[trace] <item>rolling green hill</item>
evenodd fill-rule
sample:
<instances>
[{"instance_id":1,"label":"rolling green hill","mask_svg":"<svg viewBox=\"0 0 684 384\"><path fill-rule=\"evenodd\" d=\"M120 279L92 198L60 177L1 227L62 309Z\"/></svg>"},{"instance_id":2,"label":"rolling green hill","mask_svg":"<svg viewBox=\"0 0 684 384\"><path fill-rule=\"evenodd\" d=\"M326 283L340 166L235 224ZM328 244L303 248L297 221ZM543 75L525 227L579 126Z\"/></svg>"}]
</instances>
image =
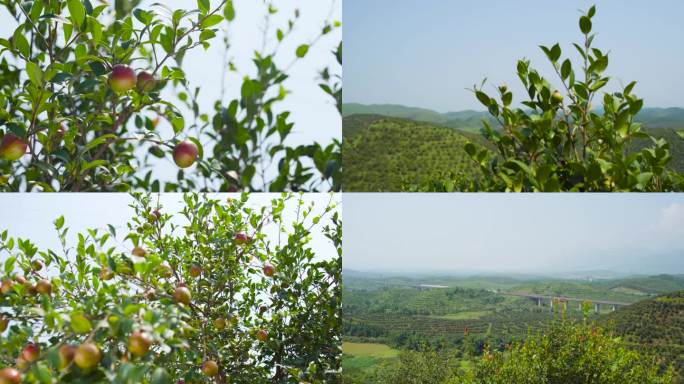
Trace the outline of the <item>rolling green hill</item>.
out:
<instances>
[{"instance_id":1,"label":"rolling green hill","mask_svg":"<svg viewBox=\"0 0 684 384\"><path fill-rule=\"evenodd\" d=\"M612 325L617 333L625 338L633 347L650 352L654 352L663 359L663 366L673 364L679 376L680 380L684 379L684 291L677 291L642 301L614 312L607 317L606 321Z\"/></svg>"},{"instance_id":2,"label":"rolling green hill","mask_svg":"<svg viewBox=\"0 0 684 384\"><path fill-rule=\"evenodd\" d=\"M472 174L478 172L472 161L463 150L463 146L470 140L485 144L479 136L458 130L432 124L403 119L383 117L376 115L355 115L344 118L342 156L344 164L343 183L345 191L401 191L405 185L422 184L441 177L453 171L459 171Z\"/></svg>"}]
</instances>

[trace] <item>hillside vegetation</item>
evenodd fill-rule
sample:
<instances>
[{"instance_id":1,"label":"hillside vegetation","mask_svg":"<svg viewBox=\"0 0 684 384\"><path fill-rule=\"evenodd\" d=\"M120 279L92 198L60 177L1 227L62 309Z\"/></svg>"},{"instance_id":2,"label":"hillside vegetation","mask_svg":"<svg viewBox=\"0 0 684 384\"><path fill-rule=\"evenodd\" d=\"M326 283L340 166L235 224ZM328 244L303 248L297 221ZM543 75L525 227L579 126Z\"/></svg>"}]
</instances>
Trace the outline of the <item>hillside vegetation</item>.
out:
<instances>
[{"instance_id":1,"label":"hillside vegetation","mask_svg":"<svg viewBox=\"0 0 684 384\"><path fill-rule=\"evenodd\" d=\"M346 191L401 191L408 185L423 184L455 171L476 175L478 171L474 163L463 150L464 145L471 140L484 144L478 136L454 129L405 119L383 117L376 115L362 115L344 118L344 123L342 157L344 162L343 183Z\"/></svg>"},{"instance_id":2,"label":"hillside vegetation","mask_svg":"<svg viewBox=\"0 0 684 384\"><path fill-rule=\"evenodd\" d=\"M664 366L672 364L677 372L680 380L684 378L684 291L677 291L642 301L614 312L607 317L606 322L634 348L648 352L655 352L661 358L660 363Z\"/></svg>"},{"instance_id":3,"label":"hillside vegetation","mask_svg":"<svg viewBox=\"0 0 684 384\"><path fill-rule=\"evenodd\" d=\"M487 372L490 363L484 359L489 354L501 371L515 368L507 362L511 346L526 340L548 340L548 335L571 334L581 338L593 329L580 326L584 320L597 324L600 342L606 342L623 353L628 349L647 356L660 356L656 363L662 373L670 363L681 372L684 335L683 293L664 294L673 290L684 292L684 275L661 275L603 279L560 279L537 277L475 276L471 277L435 276L411 277L344 271L344 299L343 338L348 343L343 362L346 383L376 383L397 378L390 373L407 369L413 364L424 364L429 356L439 356L438 360L450 365L446 371L441 371L436 377L464 380L479 371ZM539 305L535 300L504 295L505 291L536 293L546 295L637 303L614 312L610 305L602 306L599 314L590 303L580 308L577 302L551 307L547 299ZM606 339L613 329L625 339L615 343ZM428 383L428 381L408 381L396 383ZM532 348L529 344L519 344L519 348ZM446 288L425 288L426 284ZM549 365L559 361L549 357ZM566 367L573 372L580 366Z\"/></svg>"}]
</instances>

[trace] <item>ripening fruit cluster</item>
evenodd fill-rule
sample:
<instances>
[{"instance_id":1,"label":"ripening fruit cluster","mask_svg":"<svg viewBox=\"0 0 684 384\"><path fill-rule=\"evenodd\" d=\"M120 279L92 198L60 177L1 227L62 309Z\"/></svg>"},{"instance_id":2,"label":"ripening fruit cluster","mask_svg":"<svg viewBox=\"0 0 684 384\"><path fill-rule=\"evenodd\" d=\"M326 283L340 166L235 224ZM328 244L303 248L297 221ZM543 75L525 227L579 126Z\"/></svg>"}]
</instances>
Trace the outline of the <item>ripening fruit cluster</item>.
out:
<instances>
[{"instance_id":1,"label":"ripening fruit cluster","mask_svg":"<svg viewBox=\"0 0 684 384\"><path fill-rule=\"evenodd\" d=\"M110 86L115 93L119 94L124 93L136 87L139 91L144 93L152 91L156 86L156 81L153 75L144 71L139 72L137 76L132 68L122 64L118 64L113 67L110 77ZM198 149L196 145L189 141L181 141L175 147L173 151L173 158L178 167L185 168L192 166L196 160L198 155Z\"/></svg>"}]
</instances>

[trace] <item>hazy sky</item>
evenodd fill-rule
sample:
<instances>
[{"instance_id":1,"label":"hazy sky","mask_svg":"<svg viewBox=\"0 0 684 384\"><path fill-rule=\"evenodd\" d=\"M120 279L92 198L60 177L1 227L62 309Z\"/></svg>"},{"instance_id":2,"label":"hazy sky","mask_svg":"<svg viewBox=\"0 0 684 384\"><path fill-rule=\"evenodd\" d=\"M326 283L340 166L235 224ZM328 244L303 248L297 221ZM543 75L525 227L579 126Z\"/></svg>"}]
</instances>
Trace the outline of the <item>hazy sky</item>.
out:
<instances>
[{"instance_id":1,"label":"hazy sky","mask_svg":"<svg viewBox=\"0 0 684 384\"><path fill-rule=\"evenodd\" d=\"M342 34L339 28L320 40L304 59L296 64L289 73L290 77L284 84L292 93L275 111L288 110L292 112L290 120L296 122L289 144L296 145L318 141L326 144L341 136L341 120L332 98L326 95L318 86L319 71L328 66L340 73L339 66L331 53L337 46ZM235 0L236 16L228 31L232 45L229 54L240 72L228 74L226 101L239 96L243 76L256 73L252 61L253 53L261 47L267 7L264 1L252 0ZM300 9L301 18L295 30L283 44L276 59L276 63L284 67L293 60L296 47L313 39L320 31L326 18L330 15L332 20L342 20L341 0L294 0L290 1L276 1L275 6L281 11L273 17L269 25L269 33L266 47L273 47L275 42L275 28L286 28L288 19L292 17L295 8ZM208 52L199 47L186 55L183 67L192 87L198 86L202 89L199 96L200 110L213 116L214 102L219 98L223 64L223 51L222 34L218 33ZM168 155L154 171L164 180L175 179L177 168ZM16 27L16 23L2 6L0 10L0 37L9 37ZM190 9L197 3L193 0L166 0L161 3L173 9ZM164 138L172 136L170 125L164 121L159 129L165 132ZM153 0L144 0L141 7L148 9L148 5L159 1ZM175 100L175 94L169 88L165 94ZM218 4L219 0L211 0L212 5ZM218 26L223 28L228 24L224 22Z\"/></svg>"},{"instance_id":2,"label":"hazy sky","mask_svg":"<svg viewBox=\"0 0 684 384\"><path fill-rule=\"evenodd\" d=\"M90 228L106 230L108 223L117 228L117 237L121 240L128 232L126 224L134 212L128 205L134 200L130 195L123 193L113 193L19 194L5 193L0 196L0 232L8 230L10 236L32 239L42 251L49 247L57 251L61 248L52 222L62 214L65 218L65 226L71 227L68 238L72 246L76 244L77 239L76 234ZM319 231L315 231L310 244L319 257L329 258L336 255L335 249ZM166 193L161 195L160 201L164 212L178 212L183 208L182 194ZM309 193L304 195L305 203L314 202L318 208L316 212L321 213L330 199L330 195L323 193ZM270 204L270 200L281 194L259 193L250 195L249 205L255 208ZM284 216L288 220L292 220L296 213L295 201L291 200ZM212 198L218 198L225 201L228 196L239 197L239 194L208 194ZM272 240L277 239L277 229L269 226L266 231ZM123 243L123 249L132 249L130 241ZM1 265L7 255L0 252L0 265ZM178 218L177 223L184 225L184 219ZM333 201L339 201L340 195L336 195ZM328 220L321 220L321 224L327 224Z\"/></svg>"},{"instance_id":3,"label":"hazy sky","mask_svg":"<svg viewBox=\"0 0 684 384\"><path fill-rule=\"evenodd\" d=\"M349 269L391 271L436 271L457 273L486 272L555 272L574 272L601 270L623 273L684 273L684 194L387 194L367 194L345 193L344 198L344 266Z\"/></svg>"},{"instance_id":4,"label":"hazy sky","mask_svg":"<svg viewBox=\"0 0 684 384\"><path fill-rule=\"evenodd\" d=\"M578 28L579 10L586 10L593 4L597 5L593 32L598 33L593 45L603 51L610 50L610 64L606 73L613 77L612 86L639 80L635 92L651 107L684 107L680 91L684 88L684 46L681 42L684 30L681 18L684 13L684 2L677 0L645 1L637 0L552 1L530 0L454 1L450 0L344 0L344 21L345 61L344 66L345 102L378 103L393 103L431 108L442 112L467 109L484 109L466 88L488 77L491 84L485 88L492 91L494 86L505 81L514 92L514 100L519 101L523 91L515 71L517 60L524 57L531 59L533 66L550 79L553 69L538 45L552 45L559 41L564 52L579 57L571 43L583 38Z\"/></svg>"}]
</instances>

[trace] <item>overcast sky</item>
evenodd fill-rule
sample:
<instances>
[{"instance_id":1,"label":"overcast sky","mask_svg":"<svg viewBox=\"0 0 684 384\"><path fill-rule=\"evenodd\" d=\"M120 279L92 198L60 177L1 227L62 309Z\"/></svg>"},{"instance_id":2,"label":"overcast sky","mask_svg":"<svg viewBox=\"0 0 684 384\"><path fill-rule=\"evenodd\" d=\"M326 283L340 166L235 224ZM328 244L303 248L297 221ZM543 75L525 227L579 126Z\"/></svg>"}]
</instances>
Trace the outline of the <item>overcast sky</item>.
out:
<instances>
[{"instance_id":1,"label":"overcast sky","mask_svg":"<svg viewBox=\"0 0 684 384\"><path fill-rule=\"evenodd\" d=\"M126 224L134 212L128 205L134 200L130 195L123 193L115 193L19 194L6 193L0 195L0 232L8 230L10 236L30 239L42 250L49 248L57 251L61 248L52 222L62 214L65 218L65 226L70 227L68 239L73 247L77 242L76 234L90 228L106 230L108 223L117 228L117 235L120 241L127 233ZM319 230L312 235L311 247L320 258L329 258L336 255L335 249ZM168 213L182 211L182 194L166 193L161 195L160 201L164 212ZM306 203L315 202L317 212L321 213L330 199L330 194L320 193L308 193L303 196ZM256 208L266 205L270 206L270 200L281 194L255 193L250 196L249 205ZM284 216L288 223L296 217L296 201L291 200ZM212 198L218 198L224 201L229 196L239 198L240 194L208 194ZM265 232L274 242L277 238L277 229L269 226ZM130 241L124 243L124 248L129 251L132 247ZM0 266L7 256L5 253L0 253ZM179 217L176 223L186 225L183 218ZM321 225L328 224L329 220L321 220ZM341 195L336 195L333 201L339 201Z\"/></svg>"},{"instance_id":2,"label":"overcast sky","mask_svg":"<svg viewBox=\"0 0 684 384\"><path fill-rule=\"evenodd\" d=\"M344 193L344 268L369 271L481 273L479 272L560 273L604 270L620 273L684 273L684 194L387 194Z\"/></svg>"},{"instance_id":3,"label":"overcast sky","mask_svg":"<svg viewBox=\"0 0 684 384\"><path fill-rule=\"evenodd\" d=\"M305 58L292 67L289 78L285 83L286 88L292 92L285 101L278 106L275 111L291 110L290 121L296 122L291 137L290 145L309 144L316 141L326 144L341 136L341 119L332 98L323 92L318 85L319 71L328 66L335 73L342 73L332 52L338 46L342 33L339 28L322 39L309 52ZM292 17L295 9L299 9L301 17L295 30L284 42L275 60L282 68L294 60L296 47L300 44L309 42L320 32L326 18L341 21L342 13L341 0L292 0L274 2L279 11L270 21L267 47L273 47L276 42L275 35L276 28L286 29L288 19ZM254 51L261 48L267 10L266 2L257 0L234 0L237 16L228 29L231 45L229 56L234 62L239 72L227 74L227 101L239 96L243 76L256 73L252 60ZM223 50L222 35L220 32L206 52L200 46L187 54L182 65L192 87L199 86L201 90L199 95L200 111L214 116L214 102L219 99L223 65ZM162 180L175 180L177 168L168 155L155 169L155 174L161 176ZM0 36L7 38L15 31L16 23L2 6L0 10ZM196 6L195 0L166 0L161 3L173 9L189 9ZM171 136L170 124L164 121L159 128L167 138ZM144 0L140 8L152 9L148 6L158 0ZM168 86L165 94L175 100L175 95ZM225 28L228 24L224 22L217 27ZM220 1L212 0L211 5L217 5ZM191 116L187 115L186 124Z\"/></svg>"},{"instance_id":4,"label":"overcast sky","mask_svg":"<svg viewBox=\"0 0 684 384\"><path fill-rule=\"evenodd\" d=\"M514 92L514 100L519 101L523 91L515 71L517 60L526 57L532 60L532 65L550 79L555 79L553 69L538 45L552 45L559 41L564 53L578 56L571 44L583 38L578 28L579 9L586 10L593 4L597 5L593 31L598 33L593 45L603 51L610 50L610 64L606 73L613 77L611 89L634 80L640 81L634 91L651 107L684 107L680 93L684 87L684 46L681 42L684 31L684 2L680 0L643 1L639 0L582 0L578 1L508 0L474 1L432 0L344 0L344 21L345 61L344 66L345 102L378 103L393 103L430 108L443 112L468 109L484 109L470 92L465 90L486 77L492 82L485 90L493 91L493 86L506 82Z\"/></svg>"}]
</instances>

